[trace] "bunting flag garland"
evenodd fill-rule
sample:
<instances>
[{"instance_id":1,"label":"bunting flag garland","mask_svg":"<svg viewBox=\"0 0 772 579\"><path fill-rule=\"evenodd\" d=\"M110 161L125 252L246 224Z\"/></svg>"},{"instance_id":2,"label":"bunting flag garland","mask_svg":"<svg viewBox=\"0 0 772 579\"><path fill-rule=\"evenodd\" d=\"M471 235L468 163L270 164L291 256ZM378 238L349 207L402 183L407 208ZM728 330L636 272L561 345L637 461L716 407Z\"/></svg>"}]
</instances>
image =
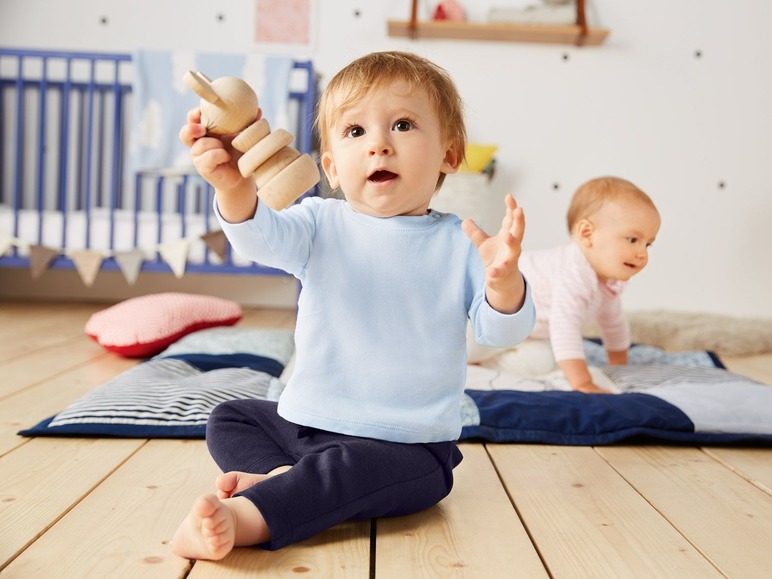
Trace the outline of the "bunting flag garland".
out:
<instances>
[{"instance_id":1,"label":"bunting flag garland","mask_svg":"<svg viewBox=\"0 0 772 579\"><path fill-rule=\"evenodd\" d=\"M87 287L91 287L93 285L104 258L103 254L96 251L84 250L73 251L70 256L82 280Z\"/></svg>"},{"instance_id":2,"label":"bunting flag garland","mask_svg":"<svg viewBox=\"0 0 772 579\"><path fill-rule=\"evenodd\" d=\"M39 278L48 268L51 262L60 254L59 250L36 244L29 247L30 267L30 271L33 279Z\"/></svg>"},{"instance_id":3,"label":"bunting flag garland","mask_svg":"<svg viewBox=\"0 0 772 579\"><path fill-rule=\"evenodd\" d=\"M5 234L0 233L0 256L2 256L10 250L10 248L16 245L17 240L13 237Z\"/></svg>"},{"instance_id":4,"label":"bunting flag garland","mask_svg":"<svg viewBox=\"0 0 772 579\"><path fill-rule=\"evenodd\" d=\"M30 244L22 240L0 232L0 257L14 247L28 250L30 270L33 279L39 279L55 259L61 255L65 255L71 259L84 284L89 287L93 285L104 260L109 257L113 257L129 285L134 285L142 268L143 263L148 256L157 252L170 267L177 278L183 277L186 269L188 254L195 238L185 238L160 244L151 248L137 248L125 251L93 250L70 250L54 248L39 244ZM227 239L223 231L219 230L206 233L196 238L203 241L221 260L225 260L227 249Z\"/></svg>"},{"instance_id":5,"label":"bunting flag garland","mask_svg":"<svg viewBox=\"0 0 772 579\"><path fill-rule=\"evenodd\" d=\"M135 249L136 250L116 252L114 258L129 285L134 285L138 277L144 258L144 254L141 250Z\"/></svg>"},{"instance_id":6,"label":"bunting flag garland","mask_svg":"<svg viewBox=\"0 0 772 579\"><path fill-rule=\"evenodd\" d=\"M187 261L187 257L190 246L190 241L185 239L164 243L158 246L158 251L163 259L168 263L177 278L183 277L185 270Z\"/></svg>"},{"instance_id":7,"label":"bunting flag garland","mask_svg":"<svg viewBox=\"0 0 772 579\"><path fill-rule=\"evenodd\" d=\"M227 237L221 229L204 234L201 238L205 243L209 250L213 251L221 260L225 260L227 245Z\"/></svg>"}]
</instances>

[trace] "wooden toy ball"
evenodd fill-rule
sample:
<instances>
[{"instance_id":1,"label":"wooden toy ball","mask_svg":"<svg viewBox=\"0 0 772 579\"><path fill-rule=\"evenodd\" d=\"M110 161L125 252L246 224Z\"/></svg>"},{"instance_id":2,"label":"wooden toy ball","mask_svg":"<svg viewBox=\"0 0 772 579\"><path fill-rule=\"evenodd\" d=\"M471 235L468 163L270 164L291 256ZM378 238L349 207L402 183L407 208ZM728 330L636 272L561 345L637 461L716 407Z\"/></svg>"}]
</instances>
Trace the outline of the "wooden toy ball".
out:
<instances>
[{"instance_id":1,"label":"wooden toy ball","mask_svg":"<svg viewBox=\"0 0 772 579\"><path fill-rule=\"evenodd\" d=\"M233 77L222 77L212 81L200 72L188 71L184 77L185 83L202 99L200 105L202 116L201 121L212 135L237 134L232 141L232 146L243 153L238 163L240 173L245 177L252 175L256 182L258 198L274 210L284 209L321 180L319 169L308 153L302 155L290 145L294 139L290 133L281 128L271 132L268 122L264 119L254 121L258 113L258 98L246 81Z\"/></svg>"}]
</instances>

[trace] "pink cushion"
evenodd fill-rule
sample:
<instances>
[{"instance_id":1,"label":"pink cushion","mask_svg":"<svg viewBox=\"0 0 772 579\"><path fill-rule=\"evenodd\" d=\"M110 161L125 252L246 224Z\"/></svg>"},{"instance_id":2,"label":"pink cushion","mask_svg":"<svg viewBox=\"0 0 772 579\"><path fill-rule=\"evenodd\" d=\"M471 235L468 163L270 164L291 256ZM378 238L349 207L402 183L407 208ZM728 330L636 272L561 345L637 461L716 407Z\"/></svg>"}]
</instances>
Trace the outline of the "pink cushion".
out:
<instances>
[{"instance_id":1,"label":"pink cushion","mask_svg":"<svg viewBox=\"0 0 772 579\"><path fill-rule=\"evenodd\" d=\"M179 293L159 293L129 299L93 314L85 325L85 333L106 349L126 357L148 357L158 353L183 336L208 327L233 325L241 319L243 313L239 303L210 296Z\"/></svg>"}]
</instances>

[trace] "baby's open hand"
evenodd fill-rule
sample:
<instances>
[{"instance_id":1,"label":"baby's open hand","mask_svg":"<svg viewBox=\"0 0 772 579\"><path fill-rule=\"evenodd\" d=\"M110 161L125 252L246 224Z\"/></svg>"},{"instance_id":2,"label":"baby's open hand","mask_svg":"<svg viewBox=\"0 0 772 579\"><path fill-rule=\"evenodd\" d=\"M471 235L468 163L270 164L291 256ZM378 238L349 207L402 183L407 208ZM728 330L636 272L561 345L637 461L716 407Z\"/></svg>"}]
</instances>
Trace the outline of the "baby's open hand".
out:
<instances>
[{"instance_id":1,"label":"baby's open hand","mask_svg":"<svg viewBox=\"0 0 772 579\"><path fill-rule=\"evenodd\" d=\"M499 231L490 237L469 218L462 223L462 229L477 248L485 267L486 281L486 297L493 308L503 313L513 313L519 310L524 297L525 288L523 279L518 266L525 227L524 211L517 204L512 195L508 194L505 199L506 213Z\"/></svg>"}]
</instances>

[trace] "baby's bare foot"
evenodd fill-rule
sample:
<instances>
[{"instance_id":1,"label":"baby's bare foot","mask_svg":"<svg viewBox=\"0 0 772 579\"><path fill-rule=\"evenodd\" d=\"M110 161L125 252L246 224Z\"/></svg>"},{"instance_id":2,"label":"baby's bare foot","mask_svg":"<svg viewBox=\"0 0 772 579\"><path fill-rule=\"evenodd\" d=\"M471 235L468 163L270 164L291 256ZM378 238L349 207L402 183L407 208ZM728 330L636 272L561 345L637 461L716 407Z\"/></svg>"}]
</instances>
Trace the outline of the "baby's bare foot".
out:
<instances>
[{"instance_id":1,"label":"baby's bare foot","mask_svg":"<svg viewBox=\"0 0 772 579\"><path fill-rule=\"evenodd\" d=\"M215 482L218 498L223 499L230 498L235 494L244 490L266 479L286 471L291 467L288 466L282 466L266 474L259 474L236 471L229 471L218 476Z\"/></svg>"},{"instance_id":2,"label":"baby's bare foot","mask_svg":"<svg viewBox=\"0 0 772 579\"><path fill-rule=\"evenodd\" d=\"M236 534L236 520L234 512L226 505L213 495L203 495L196 500L191 511L175 533L172 543L174 553L184 558L219 560L226 556L234 547Z\"/></svg>"}]
</instances>

